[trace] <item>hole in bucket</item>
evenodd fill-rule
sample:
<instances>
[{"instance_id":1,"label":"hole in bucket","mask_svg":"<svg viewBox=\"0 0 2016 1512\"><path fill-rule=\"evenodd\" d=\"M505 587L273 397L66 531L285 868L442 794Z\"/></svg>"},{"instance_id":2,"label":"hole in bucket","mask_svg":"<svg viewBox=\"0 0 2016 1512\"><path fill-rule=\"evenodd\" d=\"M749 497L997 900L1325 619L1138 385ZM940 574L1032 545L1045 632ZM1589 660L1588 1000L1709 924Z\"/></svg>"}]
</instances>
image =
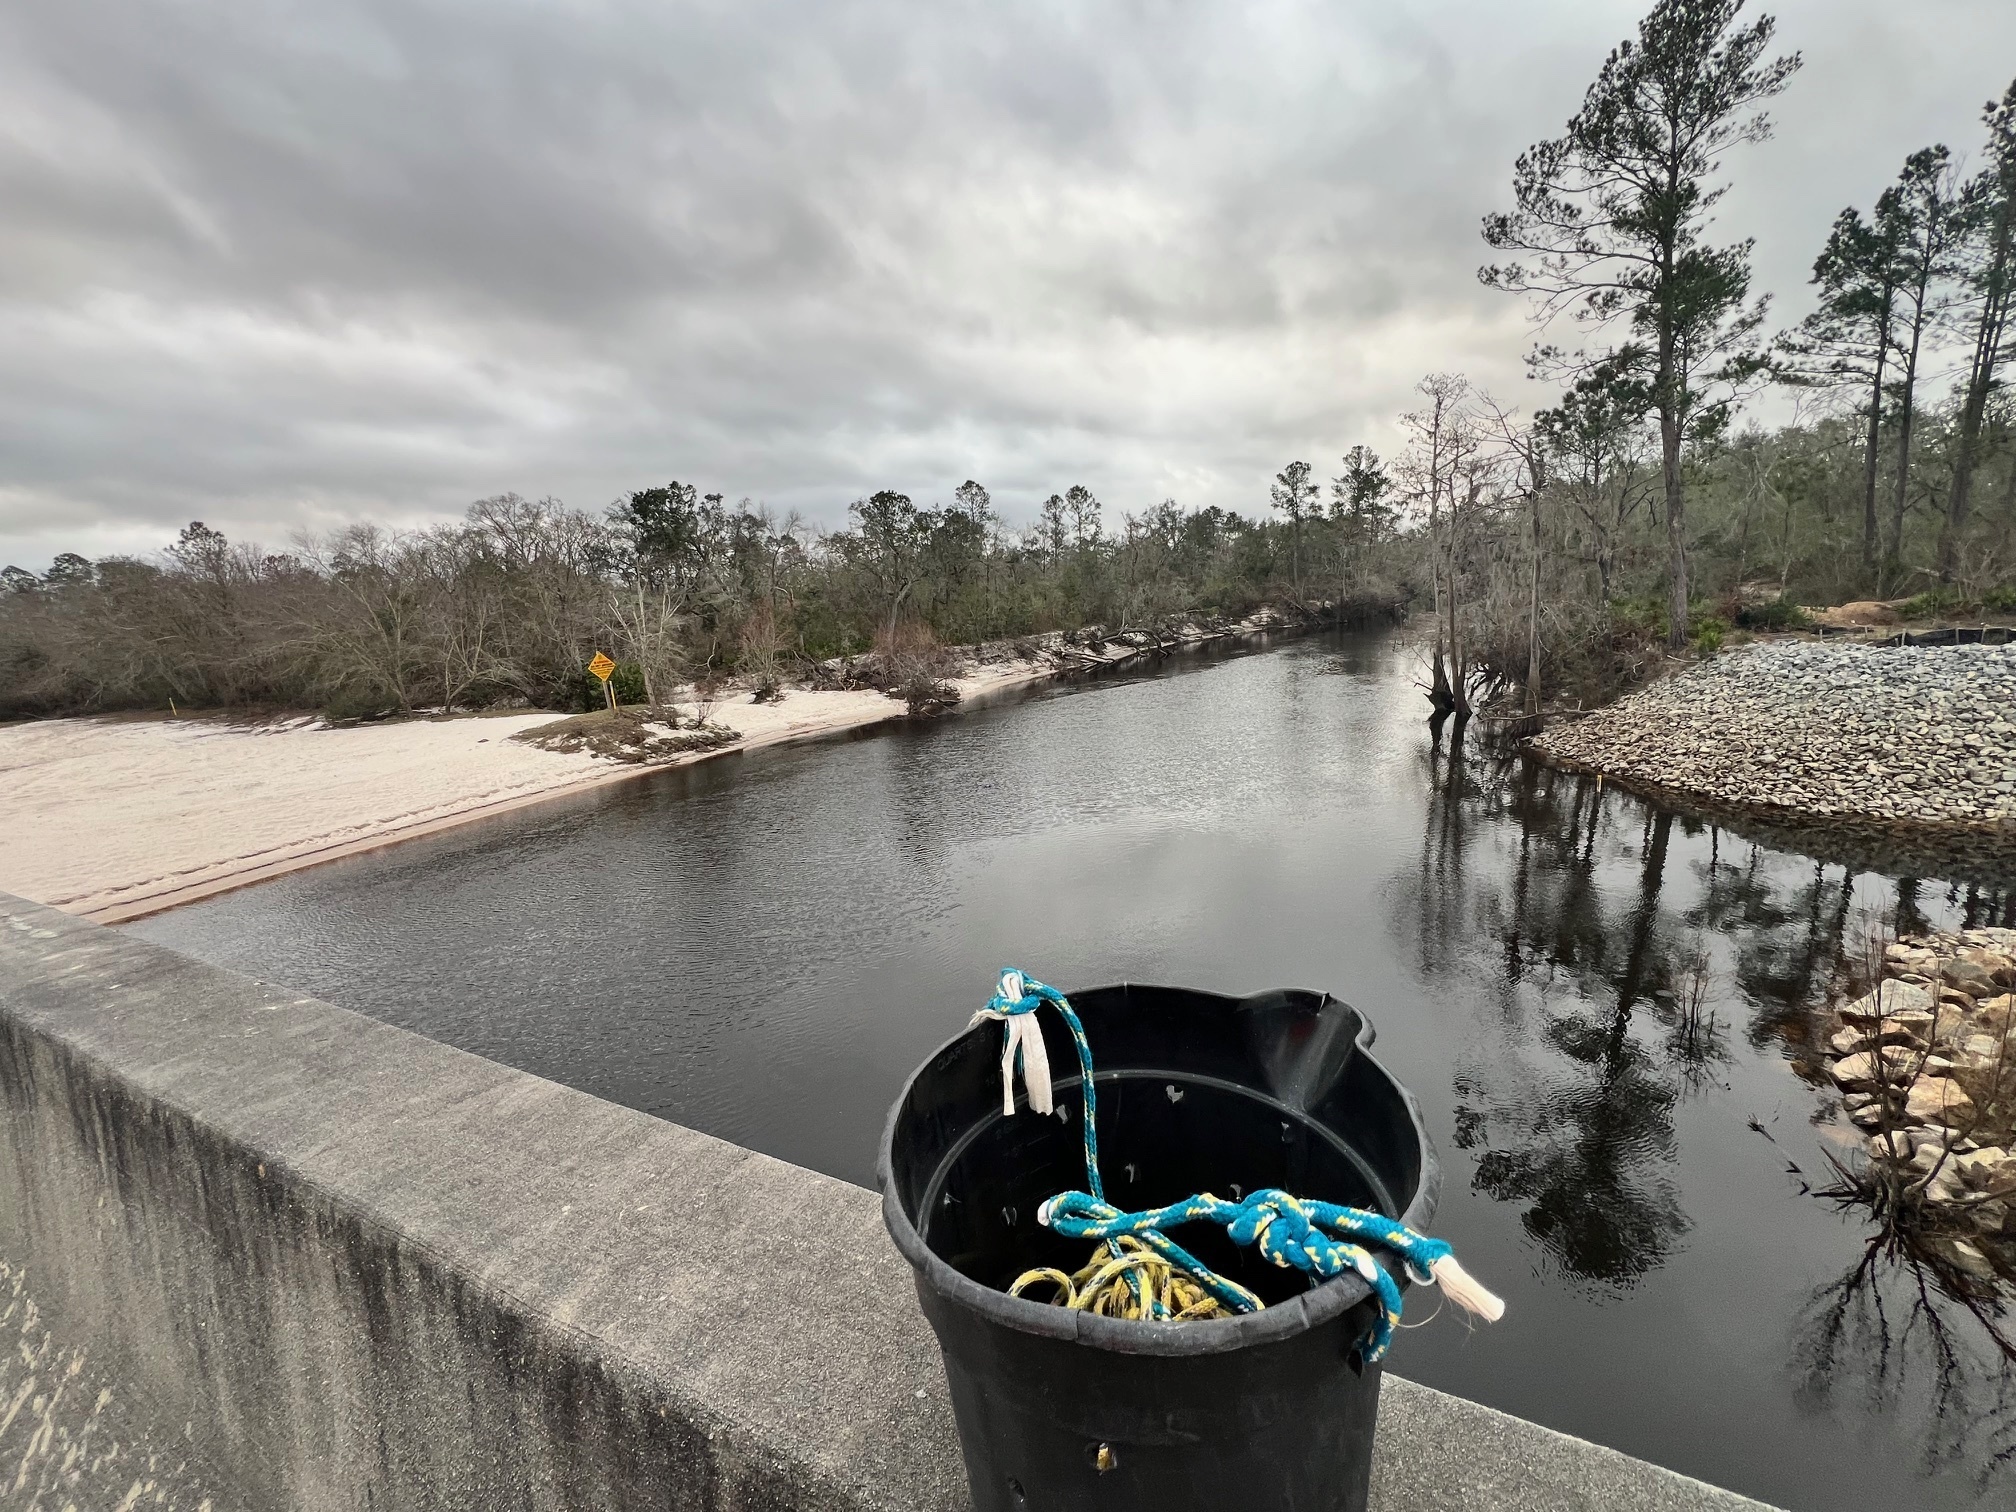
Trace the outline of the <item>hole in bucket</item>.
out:
<instances>
[{"instance_id":1,"label":"hole in bucket","mask_svg":"<svg viewBox=\"0 0 2016 1512\"><path fill-rule=\"evenodd\" d=\"M1002 1217L1005 1224L1009 1227L1014 1227L1017 1221L1018 1214L1016 1208L1012 1206L1002 1208Z\"/></svg>"},{"instance_id":2,"label":"hole in bucket","mask_svg":"<svg viewBox=\"0 0 2016 1512\"><path fill-rule=\"evenodd\" d=\"M1185 1095L1184 1090L1171 1083L1165 1086L1165 1094L1171 1104L1180 1103Z\"/></svg>"},{"instance_id":3,"label":"hole in bucket","mask_svg":"<svg viewBox=\"0 0 2016 1512\"><path fill-rule=\"evenodd\" d=\"M1019 1481L1011 1477L1007 1482L1007 1488L1014 1503L1018 1508L1028 1505L1026 1495Z\"/></svg>"}]
</instances>

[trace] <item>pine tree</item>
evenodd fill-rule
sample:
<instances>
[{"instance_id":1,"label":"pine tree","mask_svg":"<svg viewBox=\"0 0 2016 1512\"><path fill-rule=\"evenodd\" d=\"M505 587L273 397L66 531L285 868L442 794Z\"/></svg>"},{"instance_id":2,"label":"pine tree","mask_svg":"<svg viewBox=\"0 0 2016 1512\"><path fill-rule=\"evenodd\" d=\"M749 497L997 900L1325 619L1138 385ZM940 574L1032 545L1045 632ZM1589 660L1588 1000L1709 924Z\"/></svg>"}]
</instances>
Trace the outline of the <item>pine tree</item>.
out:
<instances>
[{"instance_id":1,"label":"pine tree","mask_svg":"<svg viewBox=\"0 0 2016 1512\"><path fill-rule=\"evenodd\" d=\"M1895 347L1898 304L1910 271L1903 260L1902 227L1892 205L1867 222L1853 206L1840 212L1815 263L1811 280L1821 290L1818 306L1780 342L1789 361L1781 376L1789 382L1823 388L1854 388L1866 392L1862 548L1864 576L1874 591L1878 570L1878 490L1888 362Z\"/></svg>"},{"instance_id":2,"label":"pine tree","mask_svg":"<svg viewBox=\"0 0 2016 1512\"><path fill-rule=\"evenodd\" d=\"M1883 579L1892 583L1902 575L1902 541L1917 413L1917 386L1928 345L1945 314L1948 285L1957 272L1955 253L1964 228L1964 214L1948 148L1937 144L1910 155L1897 181L1878 201L1878 216L1894 227L1899 259L1906 275L1899 289L1889 407L1894 434L1894 463L1888 538L1883 557Z\"/></svg>"},{"instance_id":3,"label":"pine tree","mask_svg":"<svg viewBox=\"0 0 2016 1512\"><path fill-rule=\"evenodd\" d=\"M1270 492L1273 505L1288 518L1291 528L1291 580L1295 597L1299 600L1301 596L1301 578L1300 569L1303 518L1313 509L1320 488L1310 477L1312 469L1309 463L1297 460L1290 463L1276 478Z\"/></svg>"},{"instance_id":4,"label":"pine tree","mask_svg":"<svg viewBox=\"0 0 2016 1512\"><path fill-rule=\"evenodd\" d=\"M2000 102L1988 105L1983 114L1990 133L1985 166L1966 191L1968 287L1974 307L1973 338L1963 396L1953 478L1939 544L1938 571L1941 584L1954 582L1960 538L1969 517L1972 487L1979 464L1983 422L2000 366L2010 360L2016 340L2010 317L2016 306L2016 81Z\"/></svg>"},{"instance_id":5,"label":"pine tree","mask_svg":"<svg viewBox=\"0 0 2016 1512\"><path fill-rule=\"evenodd\" d=\"M1743 0L1659 0L1639 26L1639 37L1613 49L1562 137L1537 144L1520 156L1515 167L1515 211L1485 217L1486 243L1531 260L1480 269L1485 285L1530 295L1542 322L1565 311L1597 333L1623 326L1626 338L1602 353L1570 352L1545 344L1532 354L1535 370L1550 375L1611 374L1621 392L1659 418L1668 558L1669 644L1685 645L1689 608L1683 451L1725 430L1740 390L1768 370L1768 358L1755 344L1765 302L1749 303L1751 244L1707 245L1710 212L1727 188L1716 181L1724 150L1767 137L1770 123L1758 106L1781 92L1800 63L1797 53L1765 60L1776 25L1768 15L1739 30Z\"/></svg>"}]
</instances>

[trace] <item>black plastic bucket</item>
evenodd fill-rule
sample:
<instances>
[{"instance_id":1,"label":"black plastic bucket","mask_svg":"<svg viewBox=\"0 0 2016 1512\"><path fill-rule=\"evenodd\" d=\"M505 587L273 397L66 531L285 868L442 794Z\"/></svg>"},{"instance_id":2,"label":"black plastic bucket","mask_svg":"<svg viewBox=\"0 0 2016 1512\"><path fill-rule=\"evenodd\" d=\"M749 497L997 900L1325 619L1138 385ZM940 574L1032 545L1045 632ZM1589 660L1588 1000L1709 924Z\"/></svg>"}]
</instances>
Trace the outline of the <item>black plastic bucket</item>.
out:
<instances>
[{"instance_id":1,"label":"black plastic bucket","mask_svg":"<svg viewBox=\"0 0 2016 1512\"><path fill-rule=\"evenodd\" d=\"M1175 1324L1113 1320L1004 1294L1016 1276L1035 1265L1077 1270L1094 1248L1041 1227L1035 1214L1045 1197L1085 1187L1077 1054L1056 1012L1037 1009L1055 1079L1056 1114L1002 1113L1000 1024L988 1021L946 1043L909 1080L888 1117L878 1166L886 1223L915 1272L921 1304L940 1342L977 1512L1058 1512L1062 1508L1354 1512L1365 1507L1381 1370L1359 1365L1355 1349L1377 1307L1368 1284L1352 1273L1311 1288L1303 1273L1276 1268L1211 1224L1186 1224L1171 1235L1208 1265L1259 1293L1269 1306L1240 1318ZM1209 1191L1234 1200L1264 1187L1381 1212L1425 1232L1435 1210L1441 1174L1414 1098L1368 1053L1374 1029L1353 1007L1312 991L1274 991L1243 999L1181 989L1126 985L1070 994L1094 1053L1101 1172L1109 1201L1131 1211Z\"/></svg>"}]
</instances>

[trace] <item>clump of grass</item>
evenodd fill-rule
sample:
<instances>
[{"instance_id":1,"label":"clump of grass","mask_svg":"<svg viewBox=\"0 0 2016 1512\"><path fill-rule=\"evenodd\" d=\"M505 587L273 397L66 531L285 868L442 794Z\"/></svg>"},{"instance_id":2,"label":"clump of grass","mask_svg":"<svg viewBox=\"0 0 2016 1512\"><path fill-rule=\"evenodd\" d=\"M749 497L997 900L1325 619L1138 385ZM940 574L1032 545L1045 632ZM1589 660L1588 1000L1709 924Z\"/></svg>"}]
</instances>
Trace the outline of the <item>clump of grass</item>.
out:
<instances>
[{"instance_id":1,"label":"clump of grass","mask_svg":"<svg viewBox=\"0 0 2016 1512\"><path fill-rule=\"evenodd\" d=\"M323 715L331 724L345 724L376 721L392 717L401 712L398 700L375 689L347 687L333 693L324 705Z\"/></svg>"},{"instance_id":2,"label":"clump of grass","mask_svg":"<svg viewBox=\"0 0 2016 1512\"><path fill-rule=\"evenodd\" d=\"M514 739L543 749L569 754L585 752L634 765L732 745L742 738L734 730L697 718L681 725L675 710L638 704L567 717L517 734Z\"/></svg>"}]
</instances>

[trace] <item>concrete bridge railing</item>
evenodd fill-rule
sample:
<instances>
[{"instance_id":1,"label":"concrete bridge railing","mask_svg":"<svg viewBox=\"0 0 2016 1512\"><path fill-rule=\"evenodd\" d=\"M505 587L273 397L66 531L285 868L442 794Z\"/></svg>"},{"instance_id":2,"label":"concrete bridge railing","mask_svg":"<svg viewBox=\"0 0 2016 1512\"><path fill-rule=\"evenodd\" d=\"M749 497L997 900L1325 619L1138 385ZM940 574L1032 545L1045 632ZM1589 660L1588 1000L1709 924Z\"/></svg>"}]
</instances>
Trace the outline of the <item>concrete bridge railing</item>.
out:
<instances>
[{"instance_id":1,"label":"concrete bridge railing","mask_svg":"<svg viewBox=\"0 0 2016 1512\"><path fill-rule=\"evenodd\" d=\"M33 1275L38 1295L137 1396L191 1433L251 1507L281 1509L817 1509L955 1512L968 1504L940 1363L871 1193L96 926L0 894L0 1254ZM1373 1493L1380 1508L1733 1508L1754 1503L1389 1376Z\"/></svg>"}]
</instances>

